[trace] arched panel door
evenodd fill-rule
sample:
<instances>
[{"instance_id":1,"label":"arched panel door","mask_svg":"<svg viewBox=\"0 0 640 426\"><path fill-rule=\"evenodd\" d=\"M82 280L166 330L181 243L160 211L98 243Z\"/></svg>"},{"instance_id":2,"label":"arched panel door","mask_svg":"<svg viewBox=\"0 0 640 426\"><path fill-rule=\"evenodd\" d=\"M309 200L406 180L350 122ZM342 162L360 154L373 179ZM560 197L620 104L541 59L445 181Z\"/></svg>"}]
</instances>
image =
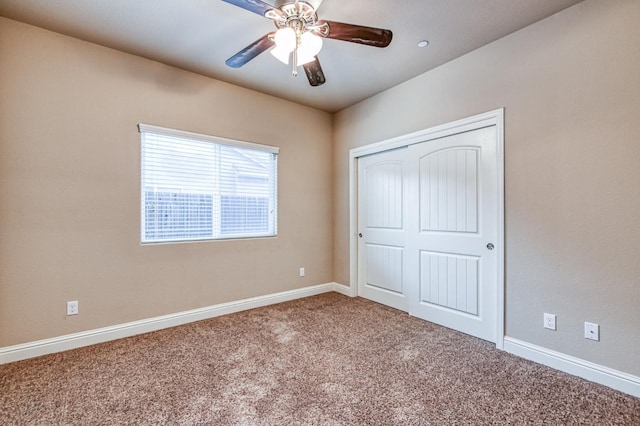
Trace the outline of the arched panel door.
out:
<instances>
[{"instance_id":1,"label":"arched panel door","mask_svg":"<svg viewBox=\"0 0 640 426\"><path fill-rule=\"evenodd\" d=\"M406 254L408 259L407 276L411 291L409 312L413 315L491 341L496 342L497 260L495 247L497 243L498 203L497 159L495 125L415 145L409 147L408 173L416 178L410 181L409 204L416 207L415 214L409 215Z\"/></svg>"}]
</instances>

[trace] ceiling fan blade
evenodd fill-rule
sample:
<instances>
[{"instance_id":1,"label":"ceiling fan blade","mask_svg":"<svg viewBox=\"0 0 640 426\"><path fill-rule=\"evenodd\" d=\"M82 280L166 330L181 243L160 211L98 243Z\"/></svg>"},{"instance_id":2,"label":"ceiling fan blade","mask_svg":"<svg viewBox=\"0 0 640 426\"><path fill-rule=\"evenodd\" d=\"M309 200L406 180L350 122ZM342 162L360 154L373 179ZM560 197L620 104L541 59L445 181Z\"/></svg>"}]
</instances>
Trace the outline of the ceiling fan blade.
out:
<instances>
[{"instance_id":1,"label":"ceiling fan blade","mask_svg":"<svg viewBox=\"0 0 640 426\"><path fill-rule=\"evenodd\" d=\"M271 5L266 3L259 0L221 0L223 1L249 11L260 15L265 16L267 12L275 8Z\"/></svg>"},{"instance_id":2,"label":"ceiling fan blade","mask_svg":"<svg viewBox=\"0 0 640 426\"><path fill-rule=\"evenodd\" d=\"M327 38L341 40L371 46L383 48L389 45L393 36L392 31L384 29L356 25L330 21L319 21L316 26L321 27L325 26L326 29L319 34Z\"/></svg>"},{"instance_id":3,"label":"ceiling fan blade","mask_svg":"<svg viewBox=\"0 0 640 426\"><path fill-rule=\"evenodd\" d=\"M252 43L231 57L225 62L229 67L236 68L240 68L254 58L274 45L273 38L272 39L273 33L270 33Z\"/></svg>"},{"instance_id":4,"label":"ceiling fan blade","mask_svg":"<svg viewBox=\"0 0 640 426\"><path fill-rule=\"evenodd\" d=\"M317 56L315 56L314 61L304 64L303 67L307 76L310 85L316 87L321 85L325 83L326 81L325 77Z\"/></svg>"}]
</instances>

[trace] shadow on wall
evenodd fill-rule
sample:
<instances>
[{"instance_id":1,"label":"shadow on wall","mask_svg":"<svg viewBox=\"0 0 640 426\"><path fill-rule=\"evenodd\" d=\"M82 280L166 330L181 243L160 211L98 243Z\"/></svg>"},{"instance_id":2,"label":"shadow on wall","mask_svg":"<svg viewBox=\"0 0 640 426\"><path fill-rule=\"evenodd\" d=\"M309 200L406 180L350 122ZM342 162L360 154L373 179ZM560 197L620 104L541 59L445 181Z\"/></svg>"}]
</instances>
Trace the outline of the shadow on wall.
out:
<instances>
[{"instance_id":1,"label":"shadow on wall","mask_svg":"<svg viewBox=\"0 0 640 426\"><path fill-rule=\"evenodd\" d=\"M145 84L154 83L155 87L159 87L172 92L182 94L194 94L200 92L206 88L210 89L212 84L224 84L214 79L193 78L199 75L176 67L172 65L150 60L143 57L127 53L128 57L121 55L118 50L116 55L112 53L110 48L99 46L99 49L89 48L77 54L76 60L84 65L93 67L99 74L120 75L125 76L129 79L137 80Z\"/></svg>"}]
</instances>

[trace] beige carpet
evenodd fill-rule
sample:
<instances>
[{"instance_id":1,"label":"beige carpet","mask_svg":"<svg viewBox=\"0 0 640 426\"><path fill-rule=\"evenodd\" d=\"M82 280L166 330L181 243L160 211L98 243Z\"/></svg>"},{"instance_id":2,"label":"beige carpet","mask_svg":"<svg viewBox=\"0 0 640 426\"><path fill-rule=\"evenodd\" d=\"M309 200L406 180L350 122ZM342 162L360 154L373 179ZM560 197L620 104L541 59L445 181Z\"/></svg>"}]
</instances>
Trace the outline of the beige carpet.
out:
<instances>
[{"instance_id":1,"label":"beige carpet","mask_svg":"<svg viewBox=\"0 0 640 426\"><path fill-rule=\"evenodd\" d=\"M328 425L529 424L640 425L640 399L568 375L496 350L492 344L408 316L389 308L361 299L353 299L331 293L85 348L0 366L0 423L13 425L98 424Z\"/></svg>"}]
</instances>

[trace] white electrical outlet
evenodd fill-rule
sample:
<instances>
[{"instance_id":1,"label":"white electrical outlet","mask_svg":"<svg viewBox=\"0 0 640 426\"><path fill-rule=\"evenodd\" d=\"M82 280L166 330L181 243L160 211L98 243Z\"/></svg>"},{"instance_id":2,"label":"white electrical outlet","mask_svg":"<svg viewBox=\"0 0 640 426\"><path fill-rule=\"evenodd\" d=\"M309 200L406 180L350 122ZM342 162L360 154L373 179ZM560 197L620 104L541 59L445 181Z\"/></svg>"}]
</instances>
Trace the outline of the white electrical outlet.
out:
<instances>
[{"instance_id":1,"label":"white electrical outlet","mask_svg":"<svg viewBox=\"0 0 640 426\"><path fill-rule=\"evenodd\" d=\"M302 266L299 270L299 275L300 277L304 277L305 275L305 268L303 267Z\"/></svg>"},{"instance_id":2,"label":"white electrical outlet","mask_svg":"<svg viewBox=\"0 0 640 426\"><path fill-rule=\"evenodd\" d=\"M67 315L77 315L79 311L78 305L78 301L68 301L67 304Z\"/></svg>"},{"instance_id":3,"label":"white electrical outlet","mask_svg":"<svg viewBox=\"0 0 640 426\"><path fill-rule=\"evenodd\" d=\"M586 322L584 324L584 336L587 340L588 339L596 341L599 341L599 325L594 323Z\"/></svg>"},{"instance_id":4,"label":"white electrical outlet","mask_svg":"<svg viewBox=\"0 0 640 426\"><path fill-rule=\"evenodd\" d=\"M556 315L552 314L544 313L544 322L543 324L544 328L556 331Z\"/></svg>"}]
</instances>

